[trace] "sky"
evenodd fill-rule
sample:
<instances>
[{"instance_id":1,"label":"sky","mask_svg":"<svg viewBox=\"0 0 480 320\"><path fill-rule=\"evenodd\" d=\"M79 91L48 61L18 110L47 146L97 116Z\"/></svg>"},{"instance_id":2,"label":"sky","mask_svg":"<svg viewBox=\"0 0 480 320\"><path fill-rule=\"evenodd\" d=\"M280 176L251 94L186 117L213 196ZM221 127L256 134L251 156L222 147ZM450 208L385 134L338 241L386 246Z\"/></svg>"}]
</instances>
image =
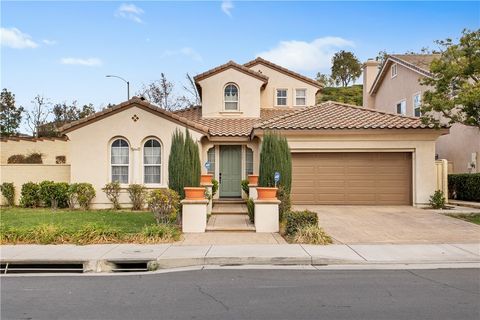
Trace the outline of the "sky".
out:
<instances>
[{"instance_id":1,"label":"sky","mask_svg":"<svg viewBox=\"0 0 480 320\"><path fill-rule=\"evenodd\" d=\"M129 80L131 96L138 92L143 84L159 79L162 72L176 85L178 93L185 82L185 73L195 75L231 60L243 63L260 56L312 78L318 72L329 73L333 53L342 50L352 51L362 62L375 57L380 50L395 53L418 51L423 47L436 48L433 40L459 37L463 28L480 29L480 2L297 2L197 1L193 2L135 1L82 2L66 1L29 2L21 1L1 1L1 87L12 91L16 96L17 103L29 110L33 96L42 95L54 103L77 101L81 104L93 103L97 111L109 103L118 103L126 100L126 85L119 79L104 77L109 73Z\"/></svg>"}]
</instances>

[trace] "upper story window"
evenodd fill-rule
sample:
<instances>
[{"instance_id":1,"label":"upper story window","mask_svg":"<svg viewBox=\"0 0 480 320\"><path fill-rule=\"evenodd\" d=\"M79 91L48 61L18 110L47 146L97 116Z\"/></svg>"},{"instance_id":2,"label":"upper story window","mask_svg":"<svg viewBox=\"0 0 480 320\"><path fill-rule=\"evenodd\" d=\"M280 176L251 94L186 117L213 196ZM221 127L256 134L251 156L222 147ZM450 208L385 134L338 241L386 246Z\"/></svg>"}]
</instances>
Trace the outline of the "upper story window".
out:
<instances>
[{"instance_id":1,"label":"upper story window","mask_svg":"<svg viewBox=\"0 0 480 320\"><path fill-rule=\"evenodd\" d=\"M112 142L111 148L111 182L118 182L122 184L127 184L129 179L129 145L127 141L123 139L117 139Z\"/></svg>"},{"instance_id":2,"label":"upper story window","mask_svg":"<svg viewBox=\"0 0 480 320\"><path fill-rule=\"evenodd\" d=\"M233 84L229 84L225 87L224 92L224 109L227 110L238 110L239 95L239 91L237 86Z\"/></svg>"},{"instance_id":3,"label":"upper story window","mask_svg":"<svg viewBox=\"0 0 480 320\"><path fill-rule=\"evenodd\" d=\"M397 114L406 115L406 100L401 100L403 101L398 102L396 106L396 108Z\"/></svg>"},{"instance_id":4,"label":"upper story window","mask_svg":"<svg viewBox=\"0 0 480 320\"><path fill-rule=\"evenodd\" d=\"M396 76L397 76L397 65L396 63L392 65L391 68L391 76L392 78Z\"/></svg>"},{"instance_id":5,"label":"upper story window","mask_svg":"<svg viewBox=\"0 0 480 320\"><path fill-rule=\"evenodd\" d=\"M145 142L143 150L144 158L143 164L144 166L144 184L160 184L161 180L161 146L159 141L155 139L150 139Z\"/></svg>"},{"instance_id":6,"label":"upper story window","mask_svg":"<svg viewBox=\"0 0 480 320\"><path fill-rule=\"evenodd\" d=\"M276 89L276 105L279 106L286 106L287 104L287 89Z\"/></svg>"},{"instance_id":7,"label":"upper story window","mask_svg":"<svg viewBox=\"0 0 480 320\"><path fill-rule=\"evenodd\" d=\"M420 117L421 115L421 93L418 93L413 96L413 102L414 116L416 117Z\"/></svg>"},{"instance_id":8,"label":"upper story window","mask_svg":"<svg viewBox=\"0 0 480 320\"><path fill-rule=\"evenodd\" d=\"M306 104L306 89L296 89L295 92L296 92L295 99L295 105L298 106L305 106Z\"/></svg>"}]
</instances>

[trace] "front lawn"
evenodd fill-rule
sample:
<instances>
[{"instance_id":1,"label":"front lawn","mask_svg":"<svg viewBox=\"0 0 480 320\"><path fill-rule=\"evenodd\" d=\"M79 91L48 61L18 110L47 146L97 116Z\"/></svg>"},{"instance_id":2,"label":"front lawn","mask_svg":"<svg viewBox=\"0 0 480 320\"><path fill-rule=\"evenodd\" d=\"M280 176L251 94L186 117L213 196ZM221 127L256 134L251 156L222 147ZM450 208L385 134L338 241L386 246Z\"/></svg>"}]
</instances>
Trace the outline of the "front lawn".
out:
<instances>
[{"instance_id":1,"label":"front lawn","mask_svg":"<svg viewBox=\"0 0 480 320\"><path fill-rule=\"evenodd\" d=\"M47 208L37 209L15 208L2 208L0 218L0 243L76 243L80 244L99 243L133 242L144 243L155 243L177 241L180 237L180 231L178 227L169 225L156 225L152 212L115 211L111 210L52 210Z\"/></svg>"},{"instance_id":2,"label":"front lawn","mask_svg":"<svg viewBox=\"0 0 480 320\"><path fill-rule=\"evenodd\" d=\"M457 218L473 223L478 224L480 225L480 213L474 213L470 214L468 214L452 215L449 216Z\"/></svg>"}]
</instances>

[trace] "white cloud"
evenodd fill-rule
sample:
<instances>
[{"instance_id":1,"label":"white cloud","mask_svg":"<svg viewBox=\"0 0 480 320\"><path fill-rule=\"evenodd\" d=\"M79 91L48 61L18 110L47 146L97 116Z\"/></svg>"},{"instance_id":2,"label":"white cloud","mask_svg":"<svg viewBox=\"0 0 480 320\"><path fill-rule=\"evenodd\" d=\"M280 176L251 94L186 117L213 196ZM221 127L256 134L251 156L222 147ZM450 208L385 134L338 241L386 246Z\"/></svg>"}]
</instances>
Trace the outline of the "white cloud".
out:
<instances>
[{"instance_id":1,"label":"white cloud","mask_svg":"<svg viewBox=\"0 0 480 320\"><path fill-rule=\"evenodd\" d=\"M318 71L322 69L330 68L332 55L340 49L348 47L354 47L354 42L338 37L322 37L309 42L293 40L287 41L282 41L274 48L267 51L261 52L256 55L293 70L312 71Z\"/></svg>"},{"instance_id":2,"label":"white cloud","mask_svg":"<svg viewBox=\"0 0 480 320\"><path fill-rule=\"evenodd\" d=\"M133 4L123 4L115 11L115 16L127 19L134 21L138 23L143 23L143 21L140 17L143 13L144 15L144 10L140 8Z\"/></svg>"},{"instance_id":3,"label":"white cloud","mask_svg":"<svg viewBox=\"0 0 480 320\"><path fill-rule=\"evenodd\" d=\"M31 39L31 36L22 32L16 28L0 28L0 36L1 34L0 41L2 46L18 49L31 48L35 48L39 45Z\"/></svg>"},{"instance_id":4,"label":"white cloud","mask_svg":"<svg viewBox=\"0 0 480 320\"><path fill-rule=\"evenodd\" d=\"M166 57L177 56L185 56L190 58L193 60L201 62L203 59L201 55L193 49L189 47L184 47L178 50L167 50L163 52L160 56L160 58Z\"/></svg>"},{"instance_id":5,"label":"white cloud","mask_svg":"<svg viewBox=\"0 0 480 320\"><path fill-rule=\"evenodd\" d=\"M88 59L76 58L68 57L66 58L62 58L60 61L61 64L70 65L92 66L100 66L102 65L102 61L98 58L86 58Z\"/></svg>"},{"instance_id":6,"label":"white cloud","mask_svg":"<svg viewBox=\"0 0 480 320\"><path fill-rule=\"evenodd\" d=\"M47 45L51 46L52 45L56 45L57 43L58 42L54 40L44 39L43 38L42 42Z\"/></svg>"},{"instance_id":7,"label":"white cloud","mask_svg":"<svg viewBox=\"0 0 480 320\"><path fill-rule=\"evenodd\" d=\"M233 2L229 0L224 0L226 1L222 1L221 6L222 11L227 15L230 17L232 16L231 11L234 7Z\"/></svg>"}]
</instances>

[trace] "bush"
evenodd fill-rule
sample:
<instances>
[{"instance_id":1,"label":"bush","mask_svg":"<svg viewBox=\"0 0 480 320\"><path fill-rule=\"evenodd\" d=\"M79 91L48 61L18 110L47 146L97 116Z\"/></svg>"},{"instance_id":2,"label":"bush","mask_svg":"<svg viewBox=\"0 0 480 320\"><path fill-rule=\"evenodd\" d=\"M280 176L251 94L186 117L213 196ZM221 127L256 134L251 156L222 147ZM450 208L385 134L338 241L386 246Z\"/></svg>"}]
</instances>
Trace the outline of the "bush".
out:
<instances>
[{"instance_id":1,"label":"bush","mask_svg":"<svg viewBox=\"0 0 480 320\"><path fill-rule=\"evenodd\" d=\"M0 185L0 190L3 196L6 200L8 206L14 206L15 202L15 187L13 183L12 183L5 182Z\"/></svg>"},{"instance_id":2,"label":"bush","mask_svg":"<svg viewBox=\"0 0 480 320\"><path fill-rule=\"evenodd\" d=\"M76 194L76 200L77 200L80 207L85 210L89 209L91 202L95 196L96 194L95 190L91 184L89 183L78 183L75 188Z\"/></svg>"},{"instance_id":3,"label":"bush","mask_svg":"<svg viewBox=\"0 0 480 320\"><path fill-rule=\"evenodd\" d=\"M292 170L290 150L286 138L275 133L267 132L264 137L260 154L259 186L266 187L272 187L275 185L274 180L274 172L280 172L280 181L278 182L278 186L284 186L287 192L289 193L291 189L291 174Z\"/></svg>"},{"instance_id":4,"label":"bush","mask_svg":"<svg viewBox=\"0 0 480 320\"><path fill-rule=\"evenodd\" d=\"M10 164L25 163L25 156L20 154L10 156L7 160L7 163Z\"/></svg>"},{"instance_id":5,"label":"bush","mask_svg":"<svg viewBox=\"0 0 480 320\"><path fill-rule=\"evenodd\" d=\"M122 240L124 235L120 230L105 225L93 223L89 223L81 227L81 229L72 234L73 242L78 244L99 243L117 242L118 240Z\"/></svg>"},{"instance_id":6,"label":"bush","mask_svg":"<svg viewBox=\"0 0 480 320\"><path fill-rule=\"evenodd\" d=\"M325 233L323 229L315 225L307 225L301 227L297 230L293 236L293 242L298 243L305 244L309 244L324 245L332 243L331 237Z\"/></svg>"},{"instance_id":7,"label":"bush","mask_svg":"<svg viewBox=\"0 0 480 320\"><path fill-rule=\"evenodd\" d=\"M148 197L147 203L149 208L154 215L157 224L167 223L176 218L177 213L179 208L179 197L178 193L171 189L159 189L151 191Z\"/></svg>"},{"instance_id":8,"label":"bush","mask_svg":"<svg viewBox=\"0 0 480 320\"><path fill-rule=\"evenodd\" d=\"M32 152L25 157L24 163L31 164L42 164L43 162L42 158L44 154L36 152Z\"/></svg>"},{"instance_id":9,"label":"bush","mask_svg":"<svg viewBox=\"0 0 480 320\"><path fill-rule=\"evenodd\" d=\"M39 185L35 183L31 182L28 182L22 185L21 193L20 204L23 207L35 207L39 206L40 199L39 198Z\"/></svg>"},{"instance_id":10,"label":"bush","mask_svg":"<svg viewBox=\"0 0 480 320\"><path fill-rule=\"evenodd\" d=\"M442 191L440 190L436 190L434 194L431 196L430 197L429 203L432 208L435 209L441 209L445 208L446 199Z\"/></svg>"},{"instance_id":11,"label":"bush","mask_svg":"<svg viewBox=\"0 0 480 320\"><path fill-rule=\"evenodd\" d=\"M130 184L127 190L129 194L130 199L132 203L132 210L142 210L144 206L145 198L145 188L143 185L137 184Z\"/></svg>"},{"instance_id":12,"label":"bush","mask_svg":"<svg viewBox=\"0 0 480 320\"><path fill-rule=\"evenodd\" d=\"M39 185L39 198L43 203L44 205L55 209L58 207L63 208L67 207L68 203L68 187L69 187L68 183L56 183L52 181L42 181Z\"/></svg>"},{"instance_id":13,"label":"bush","mask_svg":"<svg viewBox=\"0 0 480 320\"><path fill-rule=\"evenodd\" d=\"M248 198L246 202L248 213L249 218L250 222L254 223L255 222L254 219L254 201L250 198Z\"/></svg>"},{"instance_id":14,"label":"bush","mask_svg":"<svg viewBox=\"0 0 480 320\"><path fill-rule=\"evenodd\" d=\"M286 219L286 235L294 235L297 231L299 229L306 226L311 225L318 226L318 217L316 213L308 210L302 211L292 211L287 213L285 217Z\"/></svg>"},{"instance_id":15,"label":"bush","mask_svg":"<svg viewBox=\"0 0 480 320\"><path fill-rule=\"evenodd\" d=\"M109 201L111 201L113 205L113 209L116 210L120 209L120 205L119 201L120 191L121 189L120 184L118 181L114 181L116 182L107 183L104 188L101 189L105 192L105 193Z\"/></svg>"},{"instance_id":16,"label":"bush","mask_svg":"<svg viewBox=\"0 0 480 320\"><path fill-rule=\"evenodd\" d=\"M469 201L480 201L480 173L476 173L472 174L448 174L448 180L449 198L460 200Z\"/></svg>"},{"instance_id":17,"label":"bush","mask_svg":"<svg viewBox=\"0 0 480 320\"><path fill-rule=\"evenodd\" d=\"M66 156L62 155L63 156L56 156L56 164L65 164L66 162Z\"/></svg>"},{"instance_id":18,"label":"bush","mask_svg":"<svg viewBox=\"0 0 480 320\"><path fill-rule=\"evenodd\" d=\"M291 207L291 202L290 195L287 191L284 186L279 186L278 190L277 191L277 197L279 201L280 199L279 210L279 219L281 222L284 218L286 213L290 211Z\"/></svg>"},{"instance_id":19,"label":"bush","mask_svg":"<svg viewBox=\"0 0 480 320\"><path fill-rule=\"evenodd\" d=\"M142 242L156 242L177 241L180 239L181 233L178 227L168 224L160 224L156 225L145 226L140 233L143 237Z\"/></svg>"},{"instance_id":20,"label":"bush","mask_svg":"<svg viewBox=\"0 0 480 320\"><path fill-rule=\"evenodd\" d=\"M219 183L216 179L212 179L212 198L217 193L219 185Z\"/></svg>"},{"instance_id":21,"label":"bush","mask_svg":"<svg viewBox=\"0 0 480 320\"><path fill-rule=\"evenodd\" d=\"M248 198L249 194L249 185L248 187L249 183L248 180L242 180L241 183L241 187L243 191L244 191Z\"/></svg>"},{"instance_id":22,"label":"bush","mask_svg":"<svg viewBox=\"0 0 480 320\"><path fill-rule=\"evenodd\" d=\"M69 185L66 193L67 197L67 203L69 208L71 209L75 209L76 203L77 203L78 193L77 194L78 183L74 183Z\"/></svg>"}]
</instances>

